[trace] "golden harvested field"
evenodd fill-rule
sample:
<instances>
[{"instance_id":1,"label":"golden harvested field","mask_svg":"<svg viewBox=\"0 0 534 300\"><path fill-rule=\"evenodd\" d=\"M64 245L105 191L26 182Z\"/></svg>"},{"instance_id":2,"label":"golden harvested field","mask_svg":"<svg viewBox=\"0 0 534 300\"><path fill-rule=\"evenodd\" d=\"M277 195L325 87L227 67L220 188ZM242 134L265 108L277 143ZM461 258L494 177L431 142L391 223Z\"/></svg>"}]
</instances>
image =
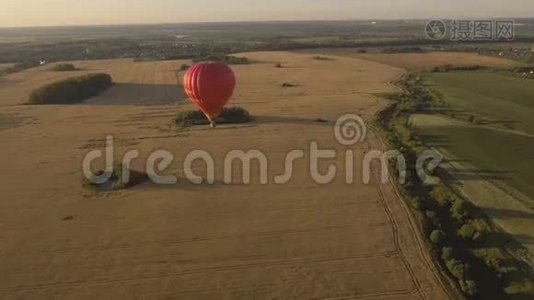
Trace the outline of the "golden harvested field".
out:
<instances>
[{"instance_id":1,"label":"golden harvested field","mask_svg":"<svg viewBox=\"0 0 534 300\"><path fill-rule=\"evenodd\" d=\"M158 104L169 104L184 98L183 94L176 86L178 82L174 70L178 70L183 62L179 61L167 62L133 62L129 58L120 60L74 61L73 63L80 71L62 72L52 71L53 64L46 65L9 75L4 82L0 82L0 97L2 105L14 105L26 103L32 90L39 86L58 80L83 74L102 72L109 73L113 78L116 84L113 88L99 97L92 99L87 103L102 104L126 104L145 103L153 105Z\"/></svg>"},{"instance_id":2,"label":"golden harvested field","mask_svg":"<svg viewBox=\"0 0 534 300\"><path fill-rule=\"evenodd\" d=\"M489 67L505 68L518 65L521 63L511 60L502 58L473 54L475 53L449 52L410 53L397 53L393 54L373 53L363 54L353 50L342 49L338 50L322 51L325 53L332 55L359 58L373 61L409 70L429 70L437 66L451 65L454 66L468 66L477 65Z\"/></svg>"},{"instance_id":3,"label":"golden harvested field","mask_svg":"<svg viewBox=\"0 0 534 300\"><path fill-rule=\"evenodd\" d=\"M17 298L223 298L227 299L284 298L446 299L451 297L433 264L407 208L391 185L377 182L378 168L373 169L373 180L367 185L362 183L361 160L366 151L384 147L372 130L365 141L353 147L342 146L334 139L333 122L345 113L356 113L368 120L387 103L371 94L395 90L388 82L403 74L403 70L364 60L340 57L327 61L312 60L309 54L271 52L241 54L262 63L233 67L239 82L232 103L244 107L256 117L255 122L245 125L226 125L211 129L202 127L180 132L169 125L178 110L190 107L176 82L175 71L184 61L150 62L139 63L125 60L76 62L86 72L109 72L118 84L103 94L80 105L22 106L31 88L67 75L39 68L12 75L0 87L1 118L10 125L0 131L2 165L0 199L0 266L0 297ZM99 193L83 189L81 185L81 160L90 149L102 149L107 134L114 135L116 159L128 149L139 149L141 157L133 161L133 168L142 171L150 151L163 148L173 153L176 159L164 173L182 177L176 185L160 186L147 182L123 191ZM330 184L319 185L309 177L309 162L304 159L295 161L292 178L286 185L275 184L272 177L283 173L286 154L295 148L307 151L311 141L316 141L321 149L336 149L338 156L329 160L341 170ZM251 184L223 184L223 160L228 150L262 150L269 159L269 185L260 185L255 175ZM194 185L185 181L182 163L189 150L207 150L215 159L216 181L214 185ZM346 184L343 153L348 149L354 150L355 172L353 184ZM192 165L199 174L206 168L199 162ZM295 88L281 88L283 82L297 84ZM327 173L325 161L319 165L320 172ZM282 62L285 68L274 68L274 62ZM317 118L326 119L326 123L313 122Z\"/></svg>"}]
</instances>

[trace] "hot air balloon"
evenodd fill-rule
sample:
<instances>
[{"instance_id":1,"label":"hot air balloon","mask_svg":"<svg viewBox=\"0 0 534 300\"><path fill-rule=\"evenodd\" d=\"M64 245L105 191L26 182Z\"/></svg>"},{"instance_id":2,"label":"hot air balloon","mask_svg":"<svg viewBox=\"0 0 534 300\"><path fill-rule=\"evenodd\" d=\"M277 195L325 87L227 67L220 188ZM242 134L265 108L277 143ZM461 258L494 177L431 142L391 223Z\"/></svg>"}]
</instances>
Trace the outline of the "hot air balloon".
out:
<instances>
[{"instance_id":1,"label":"hot air balloon","mask_svg":"<svg viewBox=\"0 0 534 300\"><path fill-rule=\"evenodd\" d=\"M215 62L203 62L191 66L186 73L183 80L185 92L188 96L206 116L210 122L212 127L214 127L216 118L219 116L223 108L232 96L236 83L235 77L233 72L226 64Z\"/></svg>"}]
</instances>

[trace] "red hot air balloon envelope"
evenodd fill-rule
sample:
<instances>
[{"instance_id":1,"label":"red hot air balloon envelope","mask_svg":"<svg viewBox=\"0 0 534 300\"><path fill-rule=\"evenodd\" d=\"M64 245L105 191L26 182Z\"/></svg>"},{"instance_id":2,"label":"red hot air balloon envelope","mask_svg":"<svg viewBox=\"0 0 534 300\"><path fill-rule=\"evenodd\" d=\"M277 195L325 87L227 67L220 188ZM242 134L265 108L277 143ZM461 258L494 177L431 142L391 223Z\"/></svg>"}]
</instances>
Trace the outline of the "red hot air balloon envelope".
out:
<instances>
[{"instance_id":1,"label":"red hot air balloon envelope","mask_svg":"<svg viewBox=\"0 0 534 300\"><path fill-rule=\"evenodd\" d=\"M233 72L226 64L215 62L203 62L194 65L189 68L184 77L184 85L185 91L188 96L206 116L209 120L212 127L214 127L216 118L220 115L221 111L232 95L236 84L236 80Z\"/></svg>"}]
</instances>

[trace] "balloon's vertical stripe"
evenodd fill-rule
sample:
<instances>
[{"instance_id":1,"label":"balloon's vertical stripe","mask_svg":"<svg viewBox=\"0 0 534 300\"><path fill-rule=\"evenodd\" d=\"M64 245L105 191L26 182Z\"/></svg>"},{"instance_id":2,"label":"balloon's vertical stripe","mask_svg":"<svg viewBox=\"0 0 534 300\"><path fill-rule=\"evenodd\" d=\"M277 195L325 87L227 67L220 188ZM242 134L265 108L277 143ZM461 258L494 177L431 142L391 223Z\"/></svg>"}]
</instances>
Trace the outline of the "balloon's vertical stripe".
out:
<instances>
[{"instance_id":1,"label":"balloon's vertical stripe","mask_svg":"<svg viewBox=\"0 0 534 300\"><path fill-rule=\"evenodd\" d=\"M204 84L205 75L206 69L206 65L204 64L200 64L197 71L197 77L195 78L195 82L194 84L197 88L198 92L197 97L198 95L197 100L202 111L206 114L206 105L204 97L205 97L203 91L205 91L206 87Z\"/></svg>"},{"instance_id":2,"label":"balloon's vertical stripe","mask_svg":"<svg viewBox=\"0 0 534 300\"><path fill-rule=\"evenodd\" d=\"M198 90L198 86L196 84L196 78L198 75L199 65L195 65L194 71L193 69L192 71L190 80L190 84L192 91L193 96L192 99L196 102L198 102L199 96Z\"/></svg>"}]
</instances>

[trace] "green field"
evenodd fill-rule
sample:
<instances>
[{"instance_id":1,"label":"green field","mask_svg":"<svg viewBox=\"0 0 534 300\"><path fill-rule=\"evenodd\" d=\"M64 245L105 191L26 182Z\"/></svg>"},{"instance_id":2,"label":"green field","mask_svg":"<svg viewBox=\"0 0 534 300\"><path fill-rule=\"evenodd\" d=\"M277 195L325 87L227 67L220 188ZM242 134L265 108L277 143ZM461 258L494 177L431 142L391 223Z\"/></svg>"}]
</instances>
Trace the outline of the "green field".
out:
<instances>
[{"instance_id":1,"label":"green field","mask_svg":"<svg viewBox=\"0 0 534 300\"><path fill-rule=\"evenodd\" d=\"M403 93L391 97L398 102L379 116L391 147L414 159L429 146L441 152L446 159L441 164L437 175L442 183L429 189L414 176L401 188L425 225L430 242L438 245L436 250L442 252L441 261L455 278L459 279L454 266L456 262L446 255L448 251L440 246L450 247L452 252L468 254L464 258L473 269L472 278L480 288L480 299L521 299L530 297L532 285L528 280L534 261L534 227L532 222L534 213L534 190L532 186L534 161L530 150L534 145L534 135L520 130L507 128L506 123L488 122L489 117L482 113L473 102L481 104L484 100L495 103L510 101L514 104L525 103L524 99L511 99L505 94L502 99L493 90L490 95L478 87L471 88L475 83L455 78L470 75L481 75L485 76L510 74L503 71L499 74L490 74L486 72L471 71L453 72L442 74L410 72L402 80ZM483 225L478 238L466 238L466 234L472 236L473 230L480 221ZM492 119L509 117L504 110L492 115ZM461 278L459 284L466 294L472 293ZM443 245L435 241L446 235L448 239ZM432 94L429 89L442 93L442 98ZM494 253L494 249L507 249L499 254ZM511 257L520 258L527 266ZM504 294L496 295L501 288ZM449 81L442 81L444 74ZM451 89L455 100L448 93ZM416 167L409 171L414 174ZM478 118L470 118L475 113ZM500 263L511 264L505 267ZM513 269L519 272L506 272Z\"/></svg>"},{"instance_id":2,"label":"green field","mask_svg":"<svg viewBox=\"0 0 534 300\"><path fill-rule=\"evenodd\" d=\"M434 124L440 126L426 126L418 127L418 131L425 142L432 146L446 150L458 158L477 168L475 172L485 178L503 182L517 190L534 199L534 171L534 157L531 152L534 147L534 80L516 78L504 72L486 71L467 72L430 73L425 75L427 84L455 109L461 111L458 115L475 115L477 122L473 124L466 122L464 126L451 124ZM533 207L534 202L528 205Z\"/></svg>"},{"instance_id":3,"label":"green field","mask_svg":"<svg viewBox=\"0 0 534 300\"><path fill-rule=\"evenodd\" d=\"M534 158L532 154L534 147L534 138L483 128L460 126L437 126L435 127L419 127L418 132L429 145L449 152L461 160L475 166L473 173L482 178L494 181L501 181L534 199L534 171ZM534 203L525 203L533 209Z\"/></svg>"},{"instance_id":4,"label":"green field","mask_svg":"<svg viewBox=\"0 0 534 300\"><path fill-rule=\"evenodd\" d=\"M498 125L534 134L534 80L515 77L503 71L486 71L435 73L426 74L427 82L433 90L438 92L447 102L455 107L466 111L488 121L492 125Z\"/></svg>"}]
</instances>

